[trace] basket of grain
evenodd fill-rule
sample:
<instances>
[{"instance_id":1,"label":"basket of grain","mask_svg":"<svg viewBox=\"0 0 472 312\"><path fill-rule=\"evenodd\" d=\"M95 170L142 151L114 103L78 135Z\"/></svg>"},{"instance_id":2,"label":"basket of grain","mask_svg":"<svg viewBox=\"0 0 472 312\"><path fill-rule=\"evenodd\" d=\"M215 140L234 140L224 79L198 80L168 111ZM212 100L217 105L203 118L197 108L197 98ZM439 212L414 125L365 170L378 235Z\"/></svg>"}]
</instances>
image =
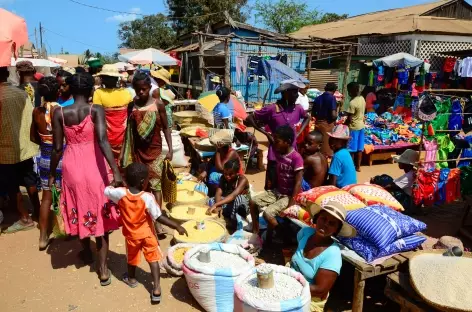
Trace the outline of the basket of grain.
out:
<instances>
[{"instance_id":1,"label":"basket of grain","mask_svg":"<svg viewBox=\"0 0 472 312\"><path fill-rule=\"evenodd\" d=\"M191 220L184 223L182 225L187 231L189 235L181 235L174 229L174 240L178 243L183 243L206 244L216 242L222 242L226 237L226 229L224 225L215 220L211 218L209 218L202 220ZM201 225L203 222L203 228Z\"/></svg>"},{"instance_id":2,"label":"basket of grain","mask_svg":"<svg viewBox=\"0 0 472 312\"><path fill-rule=\"evenodd\" d=\"M191 220L204 220L210 217L206 212L209 207L204 205L197 205L188 204L182 205L173 206L169 216L176 221L182 223ZM217 218L217 213L211 216Z\"/></svg>"},{"instance_id":3,"label":"basket of grain","mask_svg":"<svg viewBox=\"0 0 472 312\"><path fill-rule=\"evenodd\" d=\"M176 201L175 205L186 205L193 204L197 205L198 204L203 205L207 202L207 198L206 194L203 193L195 190L188 190L182 189L184 190L177 190L177 194Z\"/></svg>"},{"instance_id":4,"label":"basket of grain","mask_svg":"<svg viewBox=\"0 0 472 312\"><path fill-rule=\"evenodd\" d=\"M453 257L443 256L442 253L436 253L424 252L417 255L410 259L409 264L410 280L413 287L423 300L432 306L442 311L472 311L472 288L469 286L472 279L472 259L470 253L466 253L461 257Z\"/></svg>"},{"instance_id":5,"label":"basket of grain","mask_svg":"<svg viewBox=\"0 0 472 312\"><path fill-rule=\"evenodd\" d=\"M191 191L195 190L195 188L198 184L198 182L186 180L179 180L177 183L177 191L184 190Z\"/></svg>"},{"instance_id":6,"label":"basket of grain","mask_svg":"<svg viewBox=\"0 0 472 312\"><path fill-rule=\"evenodd\" d=\"M235 245L223 244L214 243L216 244L203 245L197 246L186 252L184 259L183 270L186 281L191 293L196 300L206 311L213 312L233 312L233 305L234 283L237 278L246 271L250 271L255 266L255 260L250 254L240 247Z\"/></svg>"},{"instance_id":7,"label":"basket of grain","mask_svg":"<svg viewBox=\"0 0 472 312\"><path fill-rule=\"evenodd\" d=\"M202 114L196 111L179 111L181 112L177 112L173 113L173 120L178 124L186 124L190 125L201 124L205 126L212 126L202 115Z\"/></svg>"},{"instance_id":8,"label":"basket of grain","mask_svg":"<svg viewBox=\"0 0 472 312\"><path fill-rule=\"evenodd\" d=\"M209 138L205 138L196 143L195 144L196 149L201 150L199 151L214 152L216 151L216 146L211 143Z\"/></svg>"},{"instance_id":9,"label":"basket of grain","mask_svg":"<svg viewBox=\"0 0 472 312\"><path fill-rule=\"evenodd\" d=\"M197 137L197 130L202 130L200 131L207 132L208 130L208 128L204 126L198 126L192 125L190 126L185 127L180 131L180 135L182 136L189 137Z\"/></svg>"},{"instance_id":10,"label":"basket of grain","mask_svg":"<svg viewBox=\"0 0 472 312\"><path fill-rule=\"evenodd\" d=\"M191 244L181 243L173 246L168 249L166 258L164 259L166 260L163 264L166 270L170 275L177 276L182 276L183 274L182 268L184 256L187 251L197 245L195 244Z\"/></svg>"},{"instance_id":11,"label":"basket of grain","mask_svg":"<svg viewBox=\"0 0 472 312\"><path fill-rule=\"evenodd\" d=\"M236 281L234 287L234 311L239 312L280 311L298 311L309 312L311 299L310 287L303 275L288 267L280 266L269 264L262 264L242 274Z\"/></svg>"}]
</instances>

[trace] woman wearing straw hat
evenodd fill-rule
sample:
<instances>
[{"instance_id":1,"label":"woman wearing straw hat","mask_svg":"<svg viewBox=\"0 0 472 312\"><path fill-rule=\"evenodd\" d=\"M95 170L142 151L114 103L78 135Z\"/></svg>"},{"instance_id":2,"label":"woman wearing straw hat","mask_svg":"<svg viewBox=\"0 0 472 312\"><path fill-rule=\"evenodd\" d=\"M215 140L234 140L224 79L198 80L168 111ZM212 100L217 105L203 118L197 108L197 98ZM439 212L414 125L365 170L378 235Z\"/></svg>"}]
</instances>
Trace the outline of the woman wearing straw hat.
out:
<instances>
[{"instance_id":1,"label":"woman wearing straw hat","mask_svg":"<svg viewBox=\"0 0 472 312\"><path fill-rule=\"evenodd\" d=\"M400 169L405 172L403 175L396 179L394 179L388 175L385 174L373 177L370 182L381 186L389 192L395 198L400 202L405 209L413 208L412 194L412 190L415 179L415 167L419 159L419 152L407 148L400 156L394 156L393 160L398 163ZM437 192L441 196L442 192Z\"/></svg>"},{"instance_id":2,"label":"woman wearing straw hat","mask_svg":"<svg viewBox=\"0 0 472 312\"><path fill-rule=\"evenodd\" d=\"M342 264L342 259L339 245L332 238L337 236L348 237L354 237L357 231L345 221L346 215L346 210L341 203L330 201L322 207L318 206L312 206L311 211L313 215L313 223L316 224L316 228L307 227L303 228L298 232L297 237L298 245L295 253L292 257L290 264L291 267L302 274L310 284L310 290L312 299L310 307L312 311L323 311L329 292L333 286L340 272Z\"/></svg>"},{"instance_id":3,"label":"woman wearing straw hat","mask_svg":"<svg viewBox=\"0 0 472 312\"><path fill-rule=\"evenodd\" d=\"M328 132L329 140L329 144L334 153L328 173L329 175L329 184L341 188L348 185L357 183L357 175L353 160L348 149L347 148L350 137L349 128L345 125L338 125L333 128L332 132Z\"/></svg>"},{"instance_id":4,"label":"woman wearing straw hat","mask_svg":"<svg viewBox=\"0 0 472 312\"><path fill-rule=\"evenodd\" d=\"M115 160L118 161L120 154L124 138L126 128L127 112L128 105L132 101L131 94L126 89L119 87L118 82L122 77L118 70L114 65L106 64L97 75L101 78L102 84L104 88L96 89L93 95L93 103L104 107L107 124L107 131L108 139L112 148Z\"/></svg>"},{"instance_id":5,"label":"woman wearing straw hat","mask_svg":"<svg viewBox=\"0 0 472 312\"><path fill-rule=\"evenodd\" d=\"M167 117L168 125L170 129L173 127L172 112L172 107L174 98L175 100L175 95L172 91L165 89L166 85L170 84L170 72L163 68L153 71L151 71L151 75L154 79L157 84L158 88L152 89L152 97L156 99L160 99L164 103Z\"/></svg>"}]
</instances>

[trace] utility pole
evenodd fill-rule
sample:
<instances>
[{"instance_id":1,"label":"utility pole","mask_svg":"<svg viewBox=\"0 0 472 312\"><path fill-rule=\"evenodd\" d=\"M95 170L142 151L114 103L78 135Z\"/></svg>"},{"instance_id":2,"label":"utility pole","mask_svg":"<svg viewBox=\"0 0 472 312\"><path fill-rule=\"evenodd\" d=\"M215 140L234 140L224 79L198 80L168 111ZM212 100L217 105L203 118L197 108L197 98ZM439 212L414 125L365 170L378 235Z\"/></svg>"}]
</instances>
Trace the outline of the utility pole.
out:
<instances>
[{"instance_id":1,"label":"utility pole","mask_svg":"<svg viewBox=\"0 0 472 312\"><path fill-rule=\"evenodd\" d=\"M38 51L38 46L39 48L37 33L37 28L35 28L35 50ZM34 53L33 48L31 52L33 59L34 57Z\"/></svg>"},{"instance_id":2,"label":"utility pole","mask_svg":"<svg viewBox=\"0 0 472 312\"><path fill-rule=\"evenodd\" d=\"M43 35L43 30L41 22L39 23L40 41L40 50L41 48L40 58L45 58L44 51L43 42L42 33Z\"/></svg>"}]
</instances>

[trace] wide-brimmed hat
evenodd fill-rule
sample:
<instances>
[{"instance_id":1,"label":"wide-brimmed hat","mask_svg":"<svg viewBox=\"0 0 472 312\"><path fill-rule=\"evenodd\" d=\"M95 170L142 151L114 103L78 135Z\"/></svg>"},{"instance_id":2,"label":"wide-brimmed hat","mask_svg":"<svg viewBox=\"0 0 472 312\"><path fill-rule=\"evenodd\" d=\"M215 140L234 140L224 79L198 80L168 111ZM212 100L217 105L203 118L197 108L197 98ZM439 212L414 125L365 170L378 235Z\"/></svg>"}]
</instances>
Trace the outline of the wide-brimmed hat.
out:
<instances>
[{"instance_id":1,"label":"wide-brimmed hat","mask_svg":"<svg viewBox=\"0 0 472 312\"><path fill-rule=\"evenodd\" d=\"M219 76L215 76L209 81L216 83L221 83L221 80Z\"/></svg>"},{"instance_id":2,"label":"wide-brimmed hat","mask_svg":"<svg viewBox=\"0 0 472 312\"><path fill-rule=\"evenodd\" d=\"M334 201L329 201L328 203L322 206L312 205L311 210L312 215L315 216L323 210L333 216L337 219L342 222L342 226L338 236L349 237L354 237L357 233L356 229L347 223L346 220L347 211L341 203Z\"/></svg>"},{"instance_id":3,"label":"wide-brimmed hat","mask_svg":"<svg viewBox=\"0 0 472 312\"><path fill-rule=\"evenodd\" d=\"M126 65L125 64L124 69L127 71L136 70L136 67L134 65L130 64Z\"/></svg>"},{"instance_id":4,"label":"wide-brimmed hat","mask_svg":"<svg viewBox=\"0 0 472 312\"><path fill-rule=\"evenodd\" d=\"M150 72L151 76L157 79L163 80L166 84L170 84L170 78L171 76L169 70L168 72L165 68L161 68L157 70L154 70Z\"/></svg>"},{"instance_id":5,"label":"wide-brimmed hat","mask_svg":"<svg viewBox=\"0 0 472 312\"><path fill-rule=\"evenodd\" d=\"M338 139L349 140L350 138L350 134L348 126L340 124L335 126L332 131L327 133L330 137Z\"/></svg>"},{"instance_id":6,"label":"wide-brimmed hat","mask_svg":"<svg viewBox=\"0 0 472 312\"><path fill-rule=\"evenodd\" d=\"M393 157L394 162L399 163L401 163L409 165L416 165L419 160L419 154L418 152L411 149L406 149L399 157L398 155L394 156Z\"/></svg>"},{"instance_id":7,"label":"wide-brimmed hat","mask_svg":"<svg viewBox=\"0 0 472 312\"><path fill-rule=\"evenodd\" d=\"M274 92L276 94L286 91L296 89L302 89L306 88L306 85L302 82L298 80L292 79L288 79L290 80L286 80L282 81L280 85Z\"/></svg>"},{"instance_id":8,"label":"wide-brimmed hat","mask_svg":"<svg viewBox=\"0 0 472 312\"><path fill-rule=\"evenodd\" d=\"M104 65L103 65L102 69L98 74L97 72L97 76L108 76L120 78L124 76L118 72L120 71L114 65L110 64L106 64Z\"/></svg>"}]
</instances>

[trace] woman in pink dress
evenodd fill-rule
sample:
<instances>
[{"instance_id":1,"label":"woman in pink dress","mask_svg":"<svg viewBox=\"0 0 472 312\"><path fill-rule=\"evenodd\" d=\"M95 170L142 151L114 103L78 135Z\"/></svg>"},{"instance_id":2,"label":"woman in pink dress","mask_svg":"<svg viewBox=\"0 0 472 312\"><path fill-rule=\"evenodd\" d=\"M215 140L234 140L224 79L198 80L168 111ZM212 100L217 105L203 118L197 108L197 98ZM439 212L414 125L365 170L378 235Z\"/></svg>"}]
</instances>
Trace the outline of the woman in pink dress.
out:
<instances>
[{"instance_id":1,"label":"woman in pink dress","mask_svg":"<svg viewBox=\"0 0 472 312\"><path fill-rule=\"evenodd\" d=\"M90 245L90 238L95 236L98 258L97 272L102 286L110 285L111 281L111 276L106 263L108 248L108 232L119 228L117 211L108 201L104 194L104 189L109 183L107 162L113 173L115 186L122 184L122 179L107 138L105 115L103 108L98 105L88 105L88 99L93 89L94 79L89 73L81 73L72 76L70 88L75 101L73 105L61 108L53 117L53 150L51 158L51 168L49 182L49 186L55 183L56 169L63 150L64 136L66 141L62 165L62 176L61 209L67 234L79 237L83 247L79 255L85 263L89 263L93 261Z\"/></svg>"}]
</instances>

